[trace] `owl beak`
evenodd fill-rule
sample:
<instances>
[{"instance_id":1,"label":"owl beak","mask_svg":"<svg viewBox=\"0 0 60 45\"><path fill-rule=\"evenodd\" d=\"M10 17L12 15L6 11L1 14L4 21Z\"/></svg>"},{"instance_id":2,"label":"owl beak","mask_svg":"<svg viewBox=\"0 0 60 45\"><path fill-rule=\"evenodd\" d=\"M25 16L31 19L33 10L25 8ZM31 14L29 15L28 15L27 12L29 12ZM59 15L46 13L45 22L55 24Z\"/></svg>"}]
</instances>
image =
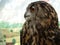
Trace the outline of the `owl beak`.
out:
<instances>
[{"instance_id":1,"label":"owl beak","mask_svg":"<svg viewBox=\"0 0 60 45\"><path fill-rule=\"evenodd\" d=\"M30 16L25 14L24 17L25 18L29 17Z\"/></svg>"},{"instance_id":2,"label":"owl beak","mask_svg":"<svg viewBox=\"0 0 60 45\"><path fill-rule=\"evenodd\" d=\"M25 13L24 18L26 18L26 14Z\"/></svg>"},{"instance_id":3,"label":"owl beak","mask_svg":"<svg viewBox=\"0 0 60 45\"><path fill-rule=\"evenodd\" d=\"M26 12L24 16L24 18L30 17L31 13L30 15L30 12Z\"/></svg>"}]
</instances>

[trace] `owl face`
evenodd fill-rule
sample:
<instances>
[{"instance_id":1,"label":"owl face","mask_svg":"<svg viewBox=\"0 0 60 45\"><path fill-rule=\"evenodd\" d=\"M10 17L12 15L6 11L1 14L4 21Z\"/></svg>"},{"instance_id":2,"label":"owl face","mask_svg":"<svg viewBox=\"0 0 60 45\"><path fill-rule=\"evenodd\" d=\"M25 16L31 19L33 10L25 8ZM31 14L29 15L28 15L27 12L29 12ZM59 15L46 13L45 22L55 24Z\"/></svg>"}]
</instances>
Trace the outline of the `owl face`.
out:
<instances>
[{"instance_id":1,"label":"owl face","mask_svg":"<svg viewBox=\"0 0 60 45\"><path fill-rule=\"evenodd\" d=\"M36 14L38 10L37 11L38 8L36 4L35 3L31 3L27 8L25 13L24 18L27 19L33 18Z\"/></svg>"},{"instance_id":2,"label":"owl face","mask_svg":"<svg viewBox=\"0 0 60 45\"><path fill-rule=\"evenodd\" d=\"M26 10L24 17L25 19L31 19L32 18L38 17L40 18L43 19L47 17L47 15L45 15L45 13L48 14L48 13L46 13L46 12L49 12L47 11L49 9L47 8L47 10L45 8L47 6L46 4L49 4L43 1L41 3L40 1L37 1L37 2L32 2L31 4L29 4ZM46 12L44 12L45 10Z\"/></svg>"}]
</instances>

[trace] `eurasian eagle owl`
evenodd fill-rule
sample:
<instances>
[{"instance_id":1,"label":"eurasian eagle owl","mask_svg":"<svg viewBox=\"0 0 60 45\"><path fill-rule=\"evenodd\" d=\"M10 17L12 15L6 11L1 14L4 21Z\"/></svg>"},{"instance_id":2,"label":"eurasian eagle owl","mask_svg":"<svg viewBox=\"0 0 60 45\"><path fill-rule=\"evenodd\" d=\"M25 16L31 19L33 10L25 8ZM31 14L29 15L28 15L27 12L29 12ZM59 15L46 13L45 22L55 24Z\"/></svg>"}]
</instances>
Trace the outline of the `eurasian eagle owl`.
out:
<instances>
[{"instance_id":1,"label":"eurasian eagle owl","mask_svg":"<svg viewBox=\"0 0 60 45\"><path fill-rule=\"evenodd\" d=\"M26 20L26 21L23 26L22 29L22 30L20 34L20 39L21 45L60 45L59 43L60 39L60 38L56 38L59 37L60 37L59 35L57 37L58 32L59 34L58 26L58 18L57 14L55 10L49 3L42 1L37 1L35 2L31 2L33 3L29 4L26 10L24 17ZM56 39L57 39L57 40L56 41ZM59 40L59 41L58 42L58 40Z\"/></svg>"}]
</instances>

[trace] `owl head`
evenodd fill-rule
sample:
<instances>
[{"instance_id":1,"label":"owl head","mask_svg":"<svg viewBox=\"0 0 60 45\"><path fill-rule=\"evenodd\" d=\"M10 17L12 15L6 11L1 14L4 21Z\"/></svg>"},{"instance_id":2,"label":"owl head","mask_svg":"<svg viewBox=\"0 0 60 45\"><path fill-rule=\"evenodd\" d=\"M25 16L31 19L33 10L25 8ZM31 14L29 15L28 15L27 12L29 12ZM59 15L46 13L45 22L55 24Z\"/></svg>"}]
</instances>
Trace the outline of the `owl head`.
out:
<instances>
[{"instance_id":1,"label":"owl head","mask_svg":"<svg viewBox=\"0 0 60 45\"><path fill-rule=\"evenodd\" d=\"M55 10L49 3L42 1L38 1L30 3L26 9L26 11L24 15L24 18L27 20L31 19L35 19L39 20L42 25L44 25L42 24L49 26L47 25L51 26L48 28L58 28L58 18L57 14Z\"/></svg>"}]
</instances>

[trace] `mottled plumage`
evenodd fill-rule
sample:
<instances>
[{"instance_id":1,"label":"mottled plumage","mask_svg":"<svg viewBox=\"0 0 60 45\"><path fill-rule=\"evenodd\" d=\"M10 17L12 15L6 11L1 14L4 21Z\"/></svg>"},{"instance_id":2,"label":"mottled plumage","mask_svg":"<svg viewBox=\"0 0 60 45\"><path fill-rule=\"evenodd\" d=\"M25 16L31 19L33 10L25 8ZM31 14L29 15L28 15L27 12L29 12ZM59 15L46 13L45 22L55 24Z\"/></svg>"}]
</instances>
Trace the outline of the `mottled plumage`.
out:
<instances>
[{"instance_id":1,"label":"mottled plumage","mask_svg":"<svg viewBox=\"0 0 60 45\"><path fill-rule=\"evenodd\" d=\"M51 5L46 2L42 1L37 1L35 2L31 2L33 3L29 4L25 13L24 17L26 20L26 21L23 26L22 29L21 33L20 34L20 41L21 45L60 45L60 37L59 39L60 35L59 36L60 33L58 27L58 18L57 14L55 10Z\"/></svg>"}]
</instances>

